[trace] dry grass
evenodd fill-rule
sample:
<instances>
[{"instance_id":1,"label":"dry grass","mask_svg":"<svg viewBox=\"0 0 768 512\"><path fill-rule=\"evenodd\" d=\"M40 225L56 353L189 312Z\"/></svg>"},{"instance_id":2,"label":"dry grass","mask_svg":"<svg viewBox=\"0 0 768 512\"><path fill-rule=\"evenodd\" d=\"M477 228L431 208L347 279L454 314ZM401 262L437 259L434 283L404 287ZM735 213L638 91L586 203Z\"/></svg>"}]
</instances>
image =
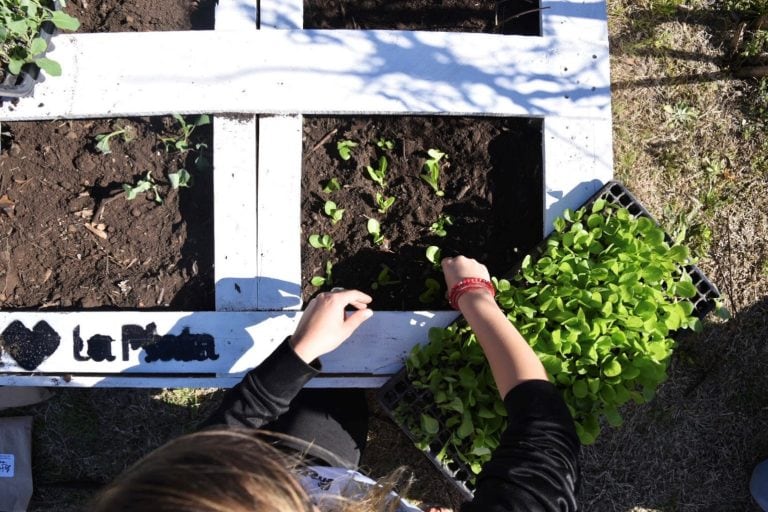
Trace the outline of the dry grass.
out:
<instances>
[{"instance_id":1,"label":"dry grass","mask_svg":"<svg viewBox=\"0 0 768 512\"><path fill-rule=\"evenodd\" d=\"M703 334L682 339L667 381L651 403L626 409L624 427L605 430L598 443L583 450L582 503L587 511L755 511L746 486L752 466L768 454L768 140L765 120L749 114L756 99L755 84L732 80L724 71L729 18L704 0L689 0L687 11L676 8L681 0L608 0L613 86L615 172L670 232L686 231L688 240L701 254L700 266L721 289L735 318L725 323L712 322ZM73 510L99 486L147 451L190 429L214 402L211 392L172 391L64 390L48 403L18 412L35 414L36 510ZM412 494L434 502L450 503L456 499L439 475L393 426L376 411L372 420L371 442L364 466L376 477L404 464L413 468L417 478Z\"/></svg>"}]
</instances>

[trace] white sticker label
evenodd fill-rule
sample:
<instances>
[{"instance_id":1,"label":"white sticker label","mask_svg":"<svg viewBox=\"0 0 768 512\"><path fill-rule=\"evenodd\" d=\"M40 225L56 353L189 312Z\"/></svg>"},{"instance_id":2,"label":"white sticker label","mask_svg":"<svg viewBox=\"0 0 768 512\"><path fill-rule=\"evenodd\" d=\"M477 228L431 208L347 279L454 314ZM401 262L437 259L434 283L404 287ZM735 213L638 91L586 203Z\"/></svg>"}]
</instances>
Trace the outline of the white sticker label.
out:
<instances>
[{"instance_id":1,"label":"white sticker label","mask_svg":"<svg viewBox=\"0 0 768 512\"><path fill-rule=\"evenodd\" d=\"M0 478L10 478L14 477L15 467L13 454L0 454Z\"/></svg>"}]
</instances>

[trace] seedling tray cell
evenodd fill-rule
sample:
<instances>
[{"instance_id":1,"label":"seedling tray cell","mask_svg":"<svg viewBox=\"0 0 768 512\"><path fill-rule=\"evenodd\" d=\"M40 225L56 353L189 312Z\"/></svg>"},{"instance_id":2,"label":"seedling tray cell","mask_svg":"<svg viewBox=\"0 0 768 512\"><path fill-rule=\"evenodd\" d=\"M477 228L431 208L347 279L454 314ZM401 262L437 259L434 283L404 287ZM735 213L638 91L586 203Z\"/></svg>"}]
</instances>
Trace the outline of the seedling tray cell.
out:
<instances>
[{"instance_id":1,"label":"seedling tray cell","mask_svg":"<svg viewBox=\"0 0 768 512\"><path fill-rule=\"evenodd\" d=\"M449 447L445 450L448 457L455 462L447 465L437 459L436 455L446 443L450 435L445 428L443 419L436 406L429 390L421 390L414 388L408 376L407 369L403 368L388 381L380 390L378 398L387 414L415 444L417 438L401 420L402 410L416 416L425 413L437 419L441 428L436 441L424 452L433 465L446 475L460 493L468 499L472 498L475 486L468 481L472 473L469 467L461 461L453 449ZM603 199L612 204L625 208L634 216L644 216L656 223L655 219L621 183L614 181L609 181L581 206L590 207L596 200ZM698 294L689 300L694 304L694 315L702 319L713 309L720 294L715 286L696 265L691 265L684 268L692 278ZM535 261L545 249L547 240L545 239L529 253ZM506 275L510 277L519 271L519 264ZM671 241L671 237L667 234L667 241ZM464 321L461 317L456 322Z\"/></svg>"}]
</instances>

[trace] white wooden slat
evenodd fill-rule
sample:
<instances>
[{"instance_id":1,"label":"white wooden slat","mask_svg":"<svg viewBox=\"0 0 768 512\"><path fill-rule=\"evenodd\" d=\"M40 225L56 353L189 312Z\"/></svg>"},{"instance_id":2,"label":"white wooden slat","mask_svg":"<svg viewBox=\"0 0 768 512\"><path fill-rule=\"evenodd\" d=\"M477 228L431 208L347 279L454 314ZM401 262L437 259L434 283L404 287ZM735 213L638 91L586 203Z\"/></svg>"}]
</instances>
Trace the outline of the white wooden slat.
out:
<instances>
[{"instance_id":1,"label":"white wooden slat","mask_svg":"<svg viewBox=\"0 0 768 512\"><path fill-rule=\"evenodd\" d=\"M252 31L257 29L258 21L258 4L259 0L228 0L217 2L215 10L215 31Z\"/></svg>"},{"instance_id":2,"label":"white wooden slat","mask_svg":"<svg viewBox=\"0 0 768 512\"><path fill-rule=\"evenodd\" d=\"M302 313L255 312L82 312L60 313L26 312L0 312L0 332L5 342L1 358L0 385L7 385L6 374L40 374L109 375L115 378L123 378L135 374L158 374L170 379L175 374L193 374L200 378L218 378L237 377L257 365L273 351L294 328ZM337 350L323 357L324 373L360 376L381 376L396 372L401 366L403 359L414 344L426 342L429 327L448 325L456 316L456 312L377 312L367 321ZM22 368L12 357L14 343L35 348L43 332L52 332L60 338L51 354L32 368ZM157 336L178 335L186 329L189 335L199 335L195 341L188 338L181 341L168 337L160 341L145 333L136 338L136 329L146 329L152 323ZM160 354L151 348L131 345L130 341L143 337L164 350L165 360L157 359ZM194 348L185 361L176 344ZM125 337L126 326L135 326L132 337ZM98 345L110 347L98 355L93 351ZM111 361L104 356L111 354Z\"/></svg>"},{"instance_id":3,"label":"white wooden slat","mask_svg":"<svg viewBox=\"0 0 768 512\"><path fill-rule=\"evenodd\" d=\"M546 37L556 37L568 41L587 40L608 42L607 11L606 1L602 0L541 0L542 35Z\"/></svg>"},{"instance_id":4,"label":"white wooden slat","mask_svg":"<svg viewBox=\"0 0 768 512\"><path fill-rule=\"evenodd\" d=\"M270 117L260 116L259 121L258 187L258 263L259 271L257 304L259 310L300 309L302 304L301 295L301 268L300 235L301 209L302 121L300 116L288 116Z\"/></svg>"},{"instance_id":5,"label":"white wooden slat","mask_svg":"<svg viewBox=\"0 0 768 512\"><path fill-rule=\"evenodd\" d=\"M65 75L38 85L33 101L22 101L15 107L6 103L0 110L1 120L68 118L187 113L243 112L248 113L435 113L573 117L603 119L610 115L608 42L570 41L555 38L433 32L318 30L265 30L250 32L214 31L64 35L56 37L56 49L51 56L62 63ZM156 48L174 48L173 59Z\"/></svg>"},{"instance_id":6,"label":"white wooden slat","mask_svg":"<svg viewBox=\"0 0 768 512\"><path fill-rule=\"evenodd\" d=\"M217 115L214 119L214 220L215 294L217 311L245 311L257 309L257 223L256 180L257 120L253 115L234 118Z\"/></svg>"},{"instance_id":7,"label":"white wooden slat","mask_svg":"<svg viewBox=\"0 0 768 512\"><path fill-rule=\"evenodd\" d=\"M260 0L260 29L301 29L303 26L303 0Z\"/></svg>"},{"instance_id":8,"label":"white wooden slat","mask_svg":"<svg viewBox=\"0 0 768 512\"><path fill-rule=\"evenodd\" d=\"M553 221L567 208L576 209L613 177L612 141L611 134L612 126L610 118L601 120L592 120L553 118L545 118L544 123L544 160L545 178L544 203L545 207L544 224L544 237L553 230Z\"/></svg>"}]
</instances>

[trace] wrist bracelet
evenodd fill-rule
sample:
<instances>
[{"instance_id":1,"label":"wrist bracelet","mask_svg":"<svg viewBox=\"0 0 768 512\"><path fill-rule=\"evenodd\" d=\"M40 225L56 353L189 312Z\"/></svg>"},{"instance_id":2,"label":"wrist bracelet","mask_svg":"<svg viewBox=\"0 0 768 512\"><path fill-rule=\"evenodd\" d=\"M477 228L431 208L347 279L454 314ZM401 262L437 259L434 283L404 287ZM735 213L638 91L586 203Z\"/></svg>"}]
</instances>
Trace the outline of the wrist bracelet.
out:
<instances>
[{"instance_id":1,"label":"wrist bracelet","mask_svg":"<svg viewBox=\"0 0 768 512\"><path fill-rule=\"evenodd\" d=\"M467 291L475 289L485 289L490 293L492 297L495 297L495 289L492 283L486 279L478 278L464 278L452 287L448 295L448 299L452 309L459 310L458 302L459 298Z\"/></svg>"}]
</instances>

